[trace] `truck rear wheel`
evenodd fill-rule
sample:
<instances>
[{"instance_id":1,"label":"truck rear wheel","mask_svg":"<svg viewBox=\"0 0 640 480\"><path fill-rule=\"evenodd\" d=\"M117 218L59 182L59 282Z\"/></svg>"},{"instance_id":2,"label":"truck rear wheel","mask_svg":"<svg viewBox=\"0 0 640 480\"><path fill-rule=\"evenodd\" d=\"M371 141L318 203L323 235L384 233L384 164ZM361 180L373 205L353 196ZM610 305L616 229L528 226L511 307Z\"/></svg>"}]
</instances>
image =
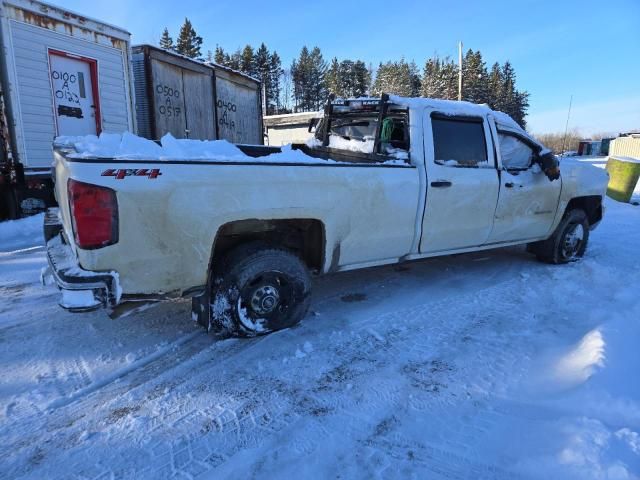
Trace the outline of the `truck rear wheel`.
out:
<instances>
[{"instance_id":1,"label":"truck rear wheel","mask_svg":"<svg viewBox=\"0 0 640 480\"><path fill-rule=\"evenodd\" d=\"M293 326L302 320L309 309L311 281L308 269L300 258L290 251L260 243L251 243L237 248L228 254L215 271L211 293L211 317L214 325L233 335L249 337L261 335Z\"/></svg>"},{"instance_id":2,"label":"truck rear wheel","mask_svg":"<svg viewBox=\"0 0 640 480\"><path fill-rule=\"evenodd\" d=\"M529 245L529 250L536 255L539 260L547 263L560 264L575 261L584 256L589 238L589 224L587 215L582 209L572 209L566 213L551 237L547 240Z\"/></svg>"}]
</instances>

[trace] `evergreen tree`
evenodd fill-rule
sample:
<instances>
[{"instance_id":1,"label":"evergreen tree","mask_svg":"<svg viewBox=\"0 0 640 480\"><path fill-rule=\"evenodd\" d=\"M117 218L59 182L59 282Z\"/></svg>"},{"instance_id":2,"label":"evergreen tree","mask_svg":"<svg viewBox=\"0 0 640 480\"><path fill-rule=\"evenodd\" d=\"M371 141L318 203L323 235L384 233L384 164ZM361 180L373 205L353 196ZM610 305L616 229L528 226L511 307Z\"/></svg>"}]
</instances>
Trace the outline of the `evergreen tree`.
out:
<instances>
[{"instance_id":1,"label":"evergreen tree","mask_svg":"<svg viewBox=\"0 0 640 480\"><path fill-rule=\"evenodd\" d=\"M443 98L444 92L444 86L441 75L441 62L438 57L434 57L427 60L423 72L423 78L422 82L421 95L428 98Z\"/></svg>"},{"instance_id":2,"label":"evergreen tree","mask_svg":"<svg viewBox=\"0 0 640 480\"><path fill-rule=\"evenodd\" d=\"M312 110L320 110L326 101L328 95L325 84L325 76L327 69L327 65L318 46L314 48L309 55L310 65L310 98L311 102L310 106Z\"/></svg>"},{"instance_id":3,"label":"evergreen tree","mask_svg":"<svg viewBox=\"0 0 640 480\"><path fill-rule=\"evenodd\" d=\"M353 94L355 78L354 73L355 65L353 61L346 59L340 62L338 70L338 84L339 96L347 98L355 96Z\"/></svg>"},{"instance_id":4,"label":"evergreen tree","mask_svg":"<svg viewBox=\"0 0 640 480\"><path fill-rule=\"evenodd\" d=\"M214 54L214 61L215 63L220 65L227 66L228 55L226 55L224 51L220 46L216 45L215 51Z\"/></svg>"},{"instance_id":5,"label":"evergreen tree","mask_svg":"<svg viewBox=\"0 0 640 480\"><path fill-rule=\"evenodd\" d=\"M168 30L165 26L161 37L159 43L160 48L167 50L172 50L176 49L174 44L173 39L170 35Z\"/></svg>"},{"instance_id":6,"label":"evergreen tree","mask_svg":"<svg viewBox=\"0 0 640 480\"><path fill-rule=\"evenodd\" d=\"M338 60L335 56L331 61L325 76L325 84L328 92L333 94L339 97L343 97L340 67Z\"/></svg>"},{"instance_id":7,"label":"evergreen tree","mask_svg":"<svg viewBox=\"0 0 640 480\"><path fill-rule=\"evenodd\" d=\"M279 93L279 88L277 85L279 81L280 68L280 61L277 53L271 54L263 42L255 53L253 61L256 75L261 81L264 86L265 97L265 101L267 108L267 113L272 114L277 108Z\"/></svg>"},{"instance_id":8,"label":"evergreen tree","mask_svg":"<svg viewBox=\"0 0 640 480\"><path fill-rule=\"evenodd\" d=\"M519 125L525 128L526 124L525 118L529 105L529 93L525 91L519 91L516 87L516 76L515 71L511 63L506 61L499 70L499 76L498 75L496 65L493 66L490 78L492 93L494 104L492 107L505 113L512 117ZM499 83L497 82L499 77ZM497 87L493 84L497 84Z\"/></svg>"},{"instance_id":9,"label":"evergreen tree","mask_svg":"<svg viewBox=\"0 0 640 480\"><path fill-rule=\"evenodd\" d=\"M503 83L502 70L499 63L497 62L493 64L493 65L489 74L488 81L488 86L489 104L492 109L496 110L503 111L502 93Z\"/></svg>"},{"instance_id":10,"label":"evergreen tree","mask_svg":"<svg viewBox=\"0 0 640 480\"><path fill-rule=\"evenodd\" d=\"M240 49L239 49L231 55L225 55L225 66L237 71L241 71L242 53Z\"/></svg>"},{"instance_id":11,"label":"evergreen tree","mask_svg":"<svg viewBox=\"0 0 640 480\"><path fill-rule=\"evenodd\" d=\"M179 36L177 41L176 50L179 53L190 58L199 58L201 54L200 49L203 42L202 38L197 35L190 21L185 17L185 21L180 30Z\"/></svg>"},{"instance_id":12,"label":"evergreen tree","mask_svg":"<svg viewBox=\"0 0 640 480\"><path fill-rule=\"evenodd\" d=\"M370 83L370 74L365 63L359 60L353 61L348 59L338 62L337 58L334 58L331 63L325 75L325 86L329 94L333 92L336 96L346 98L361 97L367 94Z\"/></svg>"},{"instance_id":13,"label":"evergreen tree","mask_svg":"<svg viewBox=\"0 0 640 480\"><path fill-rule=\"evenodd\" d=\"M242 51L241 55L240 64L240 71L248 75L255 77L257 73L256 71L254 59L254 53L253 49L250 45L246 45Z\"/></svg>"},{"instance_id":14,"label":"evergreen tree","mask_svg":"<svg viewBox=\"0 0 640 480\"><path fill-rule=\"evenodd\" d=\"M281 79L283 72L281 61L279 55L275 51L270 55L269 62L269 87L267 92L271 113L279 113L281 106L280 102L281 92Z\"/></svg>"},{"instance_id":15,"label":"evergreen tree","mask_svg":"<svg viewBox=\"0 0 640 480\"><path fill-rule=\"evenodd\" d=\"M417 97L420 95L421 85L421 78L419 70L415 61L410 62L412 63L407 64L408 70L408 74L410 79L411 91L411 95L409 95L413 97ZM404 65L402 68L405 69Z\"/></svg>"},{"instance_id":16,"label":"evergreen tree","mask_svg":"<svg viewBox=\"0 0 640 480\"><path fill-rule=\"evenodd\" d=\"M443 88L442 93L442 98L449 100L457 100L458 96L458 87L459 67L448 57L443 61L440 73L441 80Z\"/></svg>"},{"instance_id":17,"label":"evergreen tree","mask_svg":"<svg viewBox=\"0 0 640 480\"><path fill-rule=\"evenodd\" d=\"M325 85L325 75L327 70L327 66L318 47L310 51L305 45L301 51L298 59L293 61L291 68L291 73L293 84L293 94L296 111L308 111L319 110L323 105L327 96L327 91Z\"/></svg>"},{"instance_id":18,"label":"evergreen tree","mask_svg":"<svg viewBox=\"0 0 640 480\"><path fill-rule=\"evenodd\" d=\"M384 93L394 94L407 97L418 96L420 91L420 77L418 69L414 62L408 63L403 58L398 62L390 61L386 63L380 63L372 89L373 93L377 95Z\"/></svg>"},{"instance_id":19,"label":"evergreen tree","mask_svg":"<svg viewBox=\"0 0 640 480\"><path fill-rule=\"evenodd\" d=\"M358 60L354 62L353 66L351 91L349 92L349 96L356 97L361 97L366 96L370 86L371 78L370 72L366 65L363 61Z\"/></svg>"},{"instance_id":20,"label":"evergreen tree","mask_svg":"<svg viewBox=\"0 0 640 480\"><path fill-rule=\"evenodd\" d=\"M475 52L469 48L463 60L462 70L463 74L463 100L475 103L489 103L490 99L488 83L488 74L485 63L482 59L482 55L479 51Z\"/></svg>"},{"instance_id":21,"label":"evergreen tree","mask_svg":"<svg viewBox=\"0 0 640 480\"><path fill-rule=\"evenodd\" d=\"M309 110L310 98L309 88L310 86L310 68L309 51L307 47L303 46L299 55L298 60L294 59L291 66L291 75L293 86L293 90L292 94L294 101L294 109L296 112Z\"/></svg>"},{"instance_id":22,"label":"evergreen tree","mask_svg":"<svg viewBox=\"0 0 640 480\"><path fill-rule=\"evenodd\" d=\"M253 64L254 74L264 85L268 96L270 85L270 52L263 42L255 52L252 62Z\"/></svg>"}]
</instances>

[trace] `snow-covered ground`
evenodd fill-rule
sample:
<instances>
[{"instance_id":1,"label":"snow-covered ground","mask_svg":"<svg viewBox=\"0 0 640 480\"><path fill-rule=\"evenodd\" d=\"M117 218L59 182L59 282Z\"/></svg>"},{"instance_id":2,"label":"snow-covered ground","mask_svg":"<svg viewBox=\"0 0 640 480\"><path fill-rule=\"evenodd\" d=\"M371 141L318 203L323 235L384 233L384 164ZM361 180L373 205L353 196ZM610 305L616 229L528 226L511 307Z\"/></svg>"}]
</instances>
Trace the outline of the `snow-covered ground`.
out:
<instances>
[{"instance_id":1,"label":"snow-covered ground","mask_svg":"<svg viewBox=\"0 0 640 480\"><path fill-rule=\"evenodd\" d=\"M359 478L640 479L640 207L608 201L605 220L594 233L584 261L564 266L543 265L517 247L340 274L316 280L312 312L299 327L252 340L215 339L189 321L189 303L169 303L112 321L104 313L70 314L57 307L58 293L53 286L41 287L37 281L45 260L38 217L0 226L0 478L137 478Z\"/></svg>"}]
</instances>

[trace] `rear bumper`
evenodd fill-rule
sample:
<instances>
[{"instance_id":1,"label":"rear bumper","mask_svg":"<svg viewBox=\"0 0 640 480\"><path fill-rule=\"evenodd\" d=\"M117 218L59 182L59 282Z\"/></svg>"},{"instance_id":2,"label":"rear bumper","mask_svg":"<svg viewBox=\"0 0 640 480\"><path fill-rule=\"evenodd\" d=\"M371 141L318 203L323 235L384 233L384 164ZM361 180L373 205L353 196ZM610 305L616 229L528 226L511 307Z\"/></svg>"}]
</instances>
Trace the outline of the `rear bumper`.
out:
<instances>
[{"instance_id":1,"label":"rear bumper","mask_svg":"<svg viewBox=\"0 0 640 480\"><path fill-rule=\"evenodd\" d=\"M114 272L93 272L82 269L71 247L65 240L61 225L56 223L57 213L52 208L45 216L45 230L46 248L49 267L42 277L51 275L62 293L62 297L59 303L61 307L74 312L90 311L101 307L108 308L113 308L120 303L120 291L118 274Z\"/></svg>"}]
</instances>

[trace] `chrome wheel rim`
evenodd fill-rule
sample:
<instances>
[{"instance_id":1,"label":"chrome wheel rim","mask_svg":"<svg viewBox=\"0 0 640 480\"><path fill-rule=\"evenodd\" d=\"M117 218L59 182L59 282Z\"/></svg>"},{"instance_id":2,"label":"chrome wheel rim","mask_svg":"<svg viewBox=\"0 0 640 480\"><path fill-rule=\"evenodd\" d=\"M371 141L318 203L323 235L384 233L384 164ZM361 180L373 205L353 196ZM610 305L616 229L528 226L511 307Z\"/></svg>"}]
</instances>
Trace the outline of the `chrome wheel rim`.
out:
<instances>
[{"instance_id":1,"label":"chrome wheel rim","mask_svg":"<svg viewBox=\"0 0 640 480\"><path fill-rule=\"evenodd\" d=\"M278 289L271 285L263 285L256 289L252 294L250 302L252 310L259 315L267 315L273 312L278 307L280 300L280 295Z\"/></svg>"}]
</instances>

